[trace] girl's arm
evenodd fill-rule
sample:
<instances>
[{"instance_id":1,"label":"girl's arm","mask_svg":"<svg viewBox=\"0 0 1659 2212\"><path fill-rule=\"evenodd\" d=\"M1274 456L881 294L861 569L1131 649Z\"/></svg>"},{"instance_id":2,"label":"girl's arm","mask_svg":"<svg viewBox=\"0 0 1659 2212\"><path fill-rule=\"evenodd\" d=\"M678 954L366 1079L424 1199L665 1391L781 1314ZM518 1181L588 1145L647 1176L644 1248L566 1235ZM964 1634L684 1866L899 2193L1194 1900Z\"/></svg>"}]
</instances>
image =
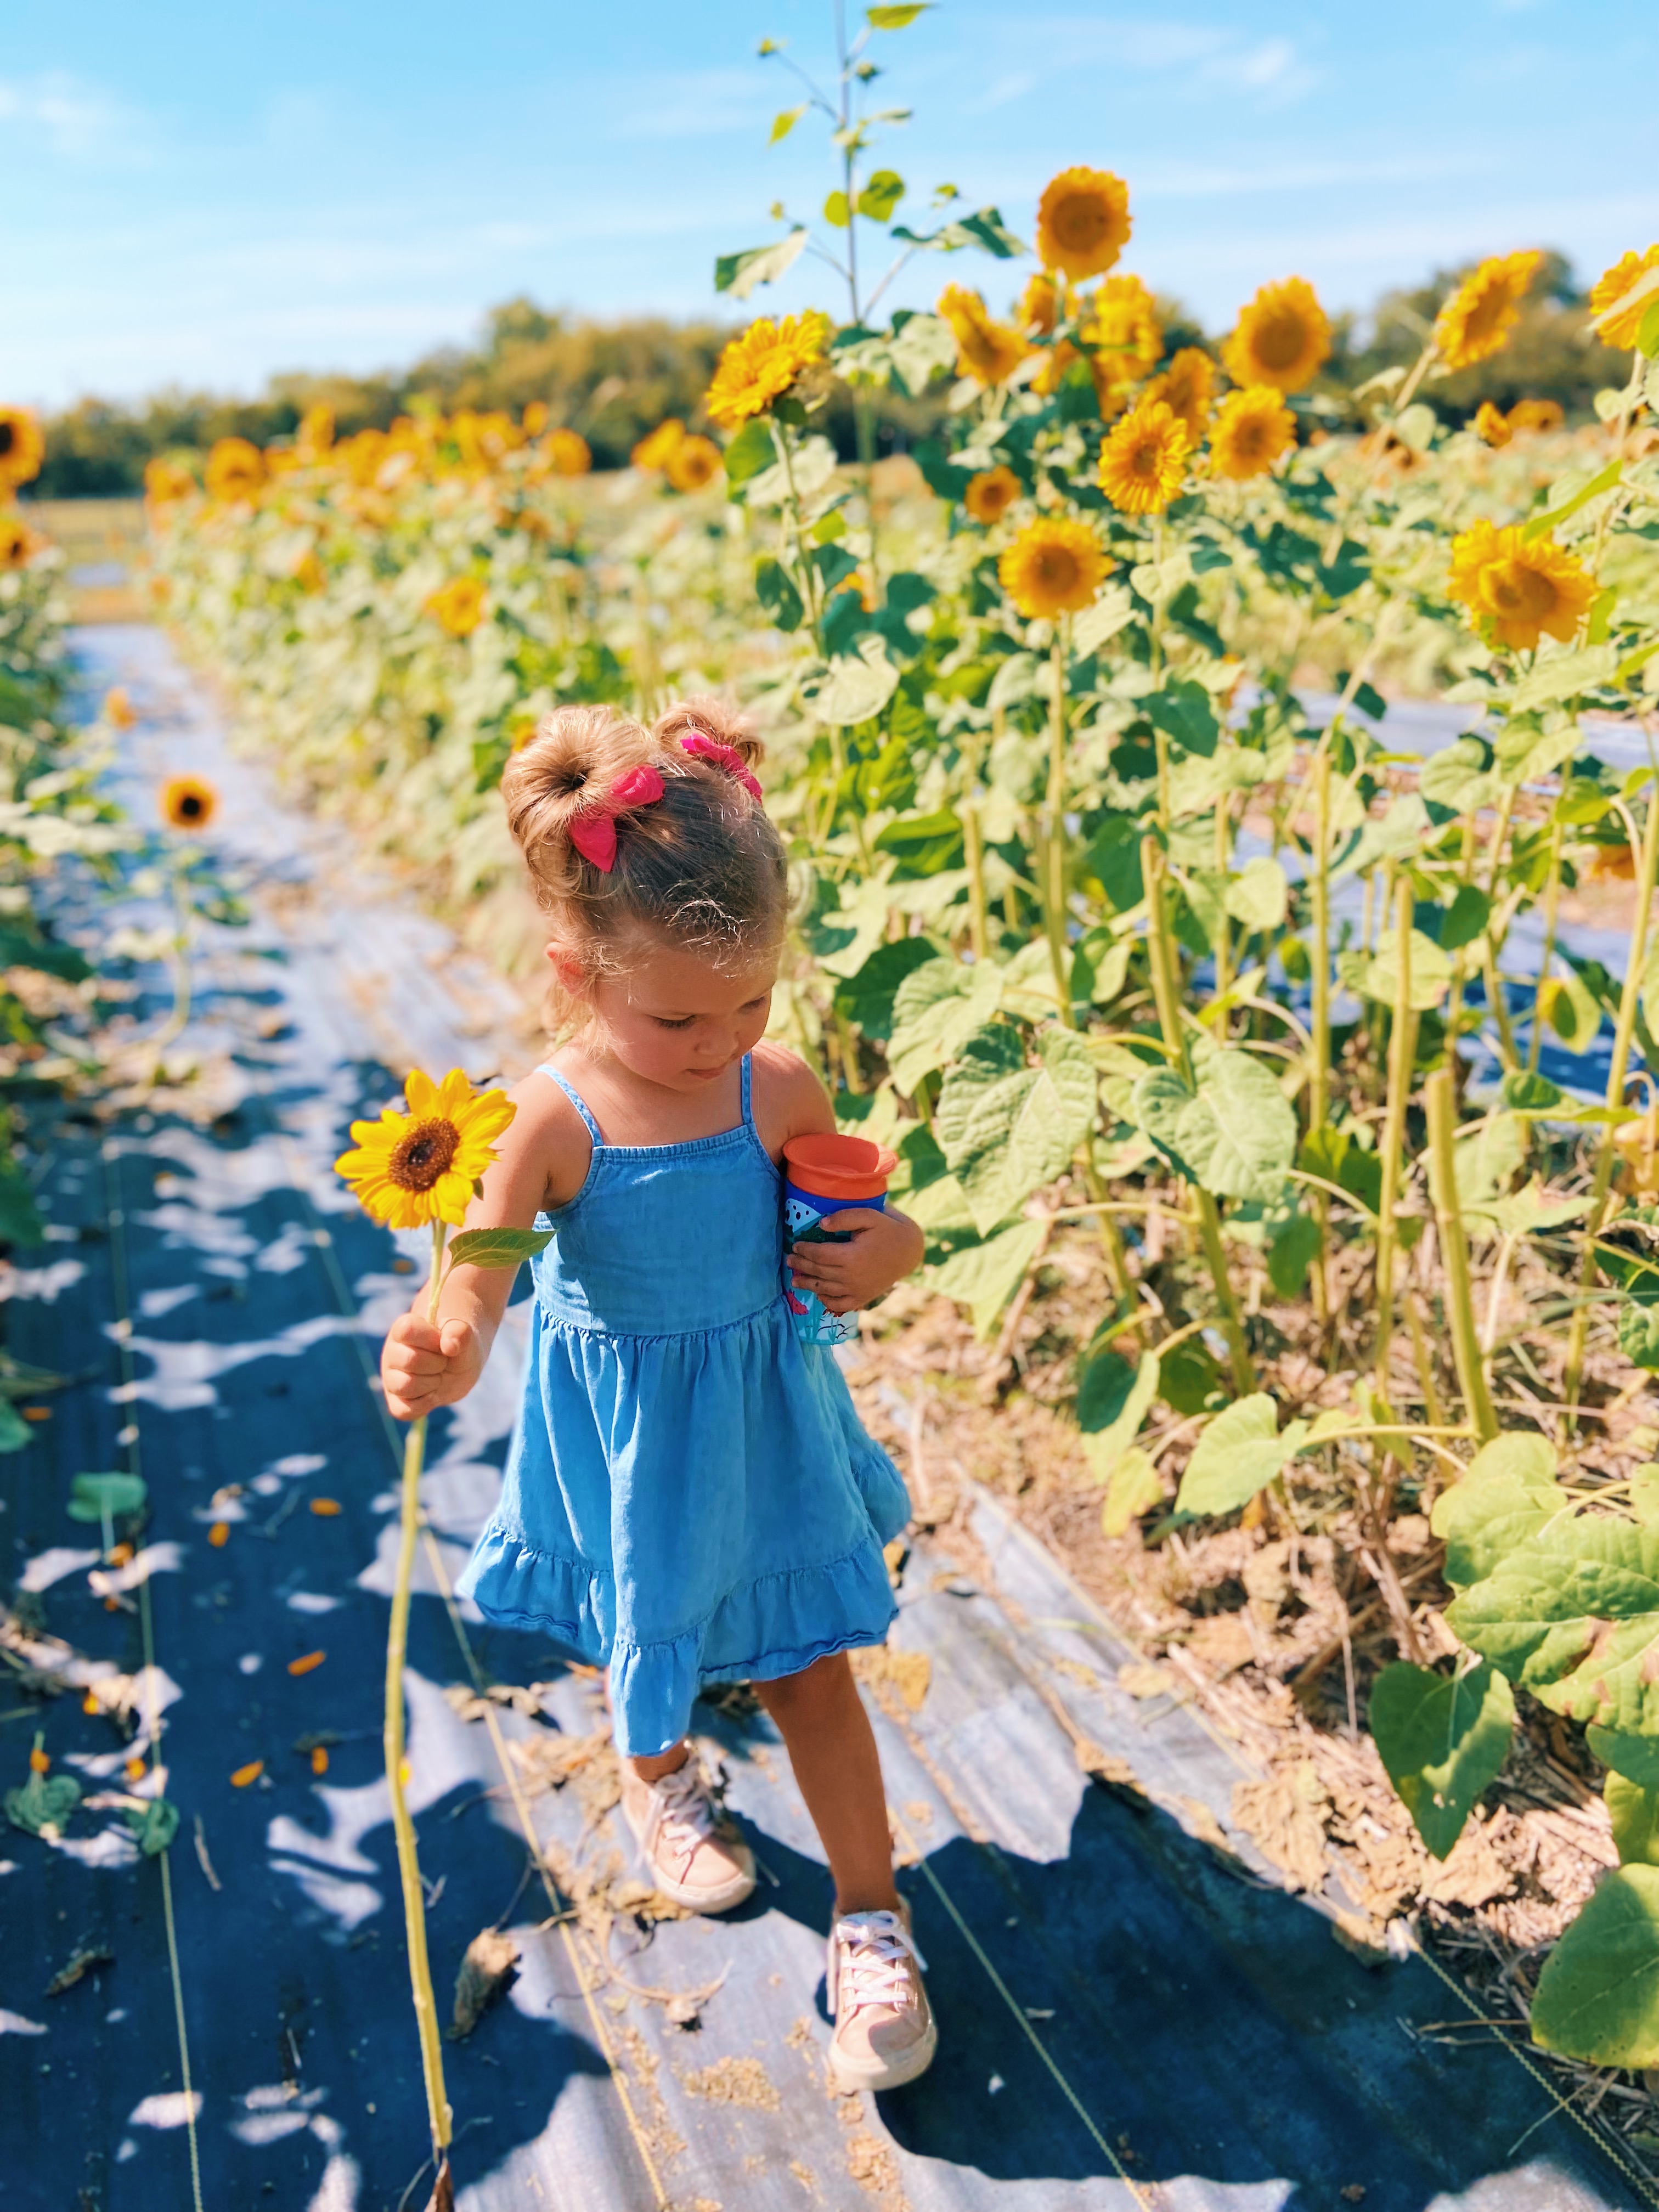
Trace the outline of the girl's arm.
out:
<instances>
[{"instance_id":1,"label":"girl's arm","mask_svg":"<svg viewBox=\"0 0 1659 2212\"><path fill-rule=\"evenodd\" d=\"M398 1419L410 1420L462 1398L474 1387L485 1364L511 1292L515 1269L454 1267L444 1283L436 1324L425 1319L428 1291L422 1286L411 1310L395 1322L382 1348L381 1373L388 1410ZM592 1140L564 1094L544 1077L532 1074L510 1093L519 1110L499 1141L498 1158L483 1177L483 1195L470 1205L465 1226L532 1228L538 1212L568 1201L585 1179Z\"/></svg>"},{"instance_id":2,"label":"girl's arm","mask_svg":"<svg viewBox=\"0 0 1659 2212\"><path fill-rule=\"evenodd\" d=\"M855 1207L823 1218L824 1229L851 1233L849 1243L797 1243L789 1252L791 1279L796 1287L815 1292L829 1311L838 1314L859 1310L878 1300L922 1263L926 1243L920 1226L899 1211ZM757 1117L763 1138L775 1156L793 1136L835 1133L836 1125L830 1098L814 1070L793 1052L769 1040L755 1049L755 1063L767 1087L763 1102L757 1097Z\"/></svg>"}]
</instances>

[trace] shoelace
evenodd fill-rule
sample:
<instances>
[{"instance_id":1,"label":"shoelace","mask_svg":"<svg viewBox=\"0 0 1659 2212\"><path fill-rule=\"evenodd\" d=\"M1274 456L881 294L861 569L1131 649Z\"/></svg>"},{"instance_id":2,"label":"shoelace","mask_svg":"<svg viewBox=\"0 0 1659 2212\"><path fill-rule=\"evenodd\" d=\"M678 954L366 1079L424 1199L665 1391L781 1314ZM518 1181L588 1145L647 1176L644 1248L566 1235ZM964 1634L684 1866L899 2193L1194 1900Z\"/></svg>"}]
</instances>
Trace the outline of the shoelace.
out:
<instances>
[{"instance_id":1,"label":"shoelace","mask_svg":"<svg viewBox=\"0 0 1659 2212\"><path fill-rule=\"evenodd\" d=\"M915 1986L907 1968L926 1969L926 1963L899 1915L885 1910L845 1917L836 1923L830 1938L826 1995L831 2017L838 2019L866 2007L883 2005L900 2009L915 2002Z\"/></svg>"},{"instance_id":2,"label":"shoelace","mask_svg":"<svg viewBox=\"0 0 1659 2212\"><path fill-rule=\"evenodd\" d=\"M707 1784L696 1759L689 1756L682 1766L659 1779L653 1787L653 1802L642 1843L647 1857L660 1846L667 1854L678 1855L677 1874L683 1876L699 1849L714 1833L714 1816Z\"/></svg>"}]
</instances>

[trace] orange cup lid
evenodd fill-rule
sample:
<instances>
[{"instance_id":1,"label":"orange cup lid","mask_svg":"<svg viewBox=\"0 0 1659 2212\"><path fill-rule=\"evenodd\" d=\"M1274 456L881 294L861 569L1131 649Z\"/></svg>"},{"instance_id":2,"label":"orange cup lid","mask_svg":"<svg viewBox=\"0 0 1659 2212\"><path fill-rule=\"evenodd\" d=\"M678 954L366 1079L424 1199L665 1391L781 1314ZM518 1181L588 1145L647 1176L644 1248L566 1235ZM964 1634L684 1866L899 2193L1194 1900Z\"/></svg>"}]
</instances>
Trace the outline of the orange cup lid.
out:
<instances>
[{"instance_id":1,"label":"orange cup lid","mask_svg":"<svg viewBox=\"0 0 1659 2212\"><path fill-rule=\"evenodd\" d=\"M882 1195L897 1164L896 1153L870 1139L836 1133L808 1135L790 1139L784 1148L784 1158L792 1180L800 1188L819 1196L853 1200Z\"/></svg>"}]
</instances>

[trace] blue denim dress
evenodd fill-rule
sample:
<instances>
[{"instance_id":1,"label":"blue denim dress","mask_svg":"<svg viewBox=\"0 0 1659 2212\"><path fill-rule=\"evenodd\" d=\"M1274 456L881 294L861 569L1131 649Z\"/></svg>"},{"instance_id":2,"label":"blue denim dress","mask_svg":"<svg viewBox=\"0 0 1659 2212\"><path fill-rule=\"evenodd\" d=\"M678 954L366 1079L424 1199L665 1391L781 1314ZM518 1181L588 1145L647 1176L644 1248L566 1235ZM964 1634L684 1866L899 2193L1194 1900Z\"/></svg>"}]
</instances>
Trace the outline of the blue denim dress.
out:
<instances>
[{"instance_id":1,"label":"blue denim dress","mask_svg":"<svg viewBox=\"0 0 1659 2212\"><path fill-rule=\"evenodd\" d=\"M554 1068L541 1068L580 1111L593 1140L589 1173L574 1200L537 1222L556 1236L532 1266L536 1293L525 1397L498 1503L459 1585L490 1621L542 1632L584 1662L608 1668L618 1749L648 1756L679 1741L702 1685L790 1675L826 1654L882 1642L896 1611L881 1548L908 1520L908 1495L892 1462L861 1426L832 1351L798 1341L783 1296L781 1177L755 1132L748 1057L743 1060L741 1125L708 1138L668 1146L607 1146L584 1101Z\"/></svg>"}]
</instances>

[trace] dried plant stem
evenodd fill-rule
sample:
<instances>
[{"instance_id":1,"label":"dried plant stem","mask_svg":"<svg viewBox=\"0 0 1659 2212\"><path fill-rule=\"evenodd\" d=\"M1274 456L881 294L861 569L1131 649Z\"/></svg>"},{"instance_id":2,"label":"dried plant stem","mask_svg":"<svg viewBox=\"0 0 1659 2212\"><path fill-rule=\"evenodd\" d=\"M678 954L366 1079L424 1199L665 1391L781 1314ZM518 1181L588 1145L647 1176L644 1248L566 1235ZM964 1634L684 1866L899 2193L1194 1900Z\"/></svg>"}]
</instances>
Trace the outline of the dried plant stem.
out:
<instances>
[{"instance_id":1,"label":"dried plant stem","mask_svg":"<svg viewBox=\"0 0 1659 2212\"><path fill-rule=\"evenodd\" d=\"M1632 1040L1643 981L1656 870L1659 866L1659 781L1650 793L1627 959L1605 1095L1607 1108L1616 1110L1623 1107ZM1584 1223L1580 1283L1583 1292L1594 1291L1597 1275L1595 1243L1605 1219L1608 1194L1618 1156L1614 1140L1616 1122L1605 1123L1596 1158L1590 1209ZM1588 1303L1579 1303L1572 1315L1562 1395L1569 1409L1575 1408L1581 1384L1589 1312Z\"/></svg>"},{"instance_id":2,"label":"dried plant stem","mask_svg":"<svg viewBox=\"0 0 1659 2212\"><path fill-rule=\"evenodd\" d=\"M976 961L988 958L989 941L984 871L983 830L977 802L969 799L958 808L963 828L965 861L968 873L969 898L969 913L970 945Z\"/></svg>"},{"instance_id":3,"label":"dried plant stem","mask_svg":"<svg viewBox=\"0 0 1659 2212\"><path fill-rule=\"evenodd\" d=\"M400 1873L410 1977L434 2162L441 2177L452 2135L452 2114L446 2094L440 2027L427 1949L424 1895L419 1869L416 1834L407 1805L404 1777L405 1740L404 1681L414 1554L417 1538L427 1423L424 1415L411 1425L405 1445L401 1488L399 1540L387 1643L384 1732L385 1759ZM433 1223L433 1255L428 1319L436 1323L448 1227L441 1221Z\"/></svg>"},{"instance_id":4,"label":"dried plant stem","mask_svg":"<svg viewBox=\"0 0 1659 2212\"><path fill-rule=\"evenodd\" d=\"M1051 659L1053 690L1050 718L1050 757L1047 799L1048 850L1043 876L1045 921L1060 1019L1066 1027L1075 1027L1072 1002L1069 948L1066 939L1065 787L1067 717L1066 623L1063 617L1055 624Z\"/></svg>"},{"instance_id":5,"label":"dried plant stem","mask_svg":"<svg viewBox=\"0 0 1659 2212\"><path fill-rule=\"evenodd\" d=\"M1497 1435L1498 1430L1476 1333L1468 1249L1455 1178L1453 1075L1443 1066L1427 1077L1424 1089L1428 1122L1430 1177L1445 1279L1445 1303L1459 1381L1468 1419L1483 1443Z\"/></svg>"},{"instance_id":6,"label":"dried plant stem","mask_svg":"<svg viewBox=\"0 0 1659 2212\"><path fill-rule=\"evenodd\" d=\"M1396 976L1390 1041L1388 1091L1381 1150L1382 1180L1377 1222L1376 1273L1376 1333L1375 1355L1376 1387L1385 1402L1389 1401L1389 1371L1394 1327L1394 1267L1397 1237L1395 1215L1406 1131L1406 1112L1414 1065L1416 1018L1411 1005L1411 939L1414 903L1412 884L1407 877L1399 883L1396 908Z\"/></svg>"}]
</instances>

